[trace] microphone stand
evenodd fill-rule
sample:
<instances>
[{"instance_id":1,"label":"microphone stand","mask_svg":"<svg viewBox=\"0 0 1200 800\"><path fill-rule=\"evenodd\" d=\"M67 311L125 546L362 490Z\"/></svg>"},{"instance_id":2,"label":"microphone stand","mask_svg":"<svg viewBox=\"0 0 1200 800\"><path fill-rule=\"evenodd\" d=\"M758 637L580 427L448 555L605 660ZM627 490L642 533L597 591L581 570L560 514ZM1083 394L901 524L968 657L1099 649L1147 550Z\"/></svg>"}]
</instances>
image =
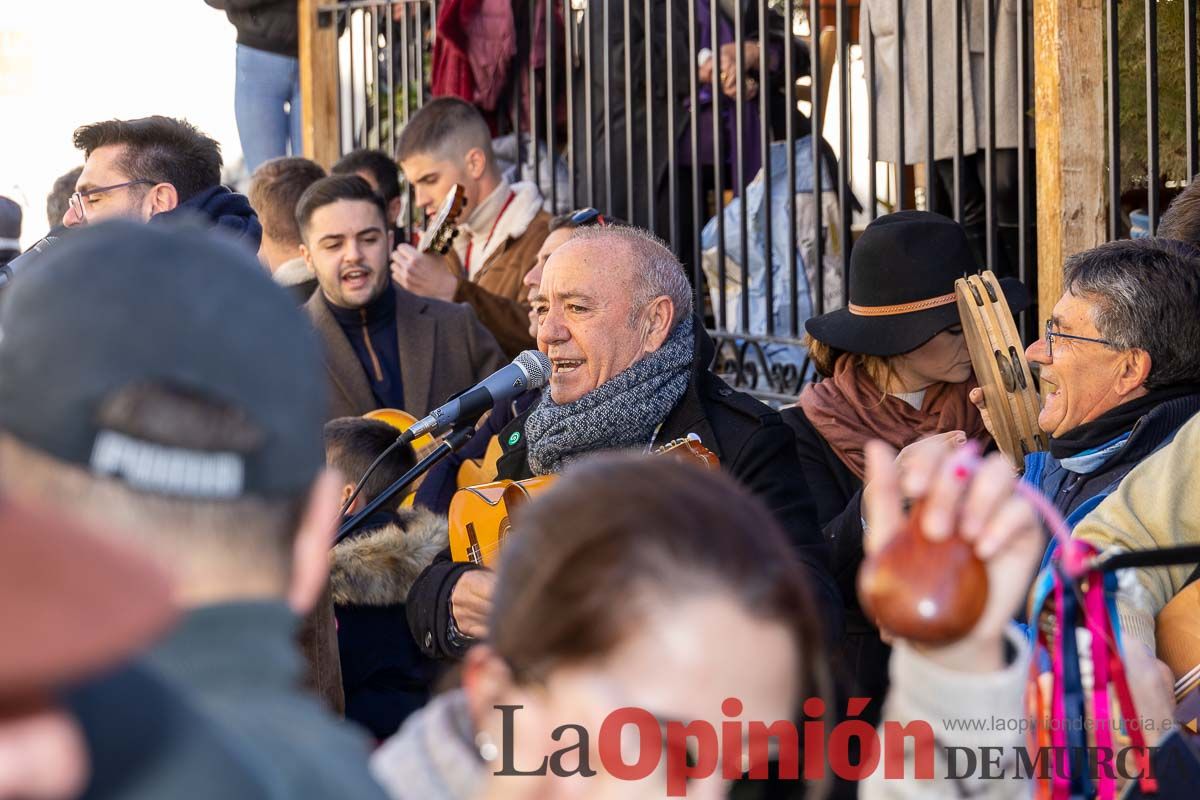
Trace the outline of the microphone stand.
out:
<instances>
[{"instance_id":1,"label":"microphone stand","mask_svg":"<svg viewBox=\"0 0 1200 800\"><path fill-rule=\"evenodd\" d=\"M473 437L475 430L474 425L468 422L452 429L451 433L430 453L382 492L361 510L343 523L338 529L334 544L338 544L360 526L365 519L386 503L400 491L410 485L440 461L460 449Z\"/></svg>"}]
</instances>

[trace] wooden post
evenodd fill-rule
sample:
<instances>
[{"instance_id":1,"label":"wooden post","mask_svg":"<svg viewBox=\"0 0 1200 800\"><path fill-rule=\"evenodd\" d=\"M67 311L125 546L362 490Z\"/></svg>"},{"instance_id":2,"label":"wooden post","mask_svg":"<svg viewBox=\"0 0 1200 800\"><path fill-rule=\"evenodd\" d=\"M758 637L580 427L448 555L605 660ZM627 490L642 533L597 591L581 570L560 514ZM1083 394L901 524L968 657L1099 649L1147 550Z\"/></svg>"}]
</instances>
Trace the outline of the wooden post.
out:
<instances>
[{"instance_id":1,"label":"wooden post","mask_svg":"<svg viewBox=\"0 0 1200 800\"><path fill-rule=\"evenodd\" d=\"M329 169L340 155L339 139L339 121L337 117L337 67L338 51L336 14L331 0L298 0L299 59L303 146L304 155ZM318 11L322 5L330 7L328 11Z\"/></svg>"},{"instance_id":2,"label":"wooden post","mask_svg":"<svg viewBox=\"0 0 1200 800\"><path fill-rule=\"evenodd\" d=\"M1035 96L1037 180L1038 292L1040 318L1046 319L1062 293L1063 261L1070 255L1096 246L1106 241L1104 87L1104 0L1034 0Z\"/></svg>"}]
</instances>

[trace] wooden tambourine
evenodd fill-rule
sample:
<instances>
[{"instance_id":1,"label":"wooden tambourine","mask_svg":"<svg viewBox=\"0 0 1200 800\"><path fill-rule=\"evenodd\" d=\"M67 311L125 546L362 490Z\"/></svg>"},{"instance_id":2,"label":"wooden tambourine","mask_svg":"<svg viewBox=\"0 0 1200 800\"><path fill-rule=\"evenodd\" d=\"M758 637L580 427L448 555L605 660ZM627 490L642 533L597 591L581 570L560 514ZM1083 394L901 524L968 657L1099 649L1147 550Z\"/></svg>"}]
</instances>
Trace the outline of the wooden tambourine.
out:
<instances>
[{"instance_id":1,"label":"wooden tambourine","mask_svg":"<svg viewBox=\"0 0 1200 800\"><path fill-rule=\"evenodd\" d=\"M1048 443L1038 424L1040 401L1009 306L996 278L990 270L955 281L957 304L975 374L984 394L997 445L1009 458L1018 470L1023 470L1024 455L1049 448Z\"/></svg>"}]
</instances>

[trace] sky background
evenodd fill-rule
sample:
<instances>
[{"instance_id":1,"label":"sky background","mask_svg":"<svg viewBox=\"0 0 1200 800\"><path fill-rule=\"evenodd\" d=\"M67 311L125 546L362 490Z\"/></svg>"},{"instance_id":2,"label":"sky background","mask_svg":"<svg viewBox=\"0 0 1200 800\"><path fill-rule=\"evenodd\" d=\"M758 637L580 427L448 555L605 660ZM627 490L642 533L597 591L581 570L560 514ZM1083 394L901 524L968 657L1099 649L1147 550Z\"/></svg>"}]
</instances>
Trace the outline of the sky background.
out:
<instances>
[{"instance_id":1,"label":"sky background","mask_svg":"<svg viewBox=\"0 0 1200 800\"><path fill-rule=\"evenodd\" d=\"M21 242L27 247L48 231L44 200L56 177L82 163L82 154L71 145L71 134L77 126L108 118L131 118L157 114L186 118L220 142L227 167L242 158L234 114L235 30L222 13L197 0L0 0L0 193L16 200L26 210Z\"/></svg>"}]
</instances>

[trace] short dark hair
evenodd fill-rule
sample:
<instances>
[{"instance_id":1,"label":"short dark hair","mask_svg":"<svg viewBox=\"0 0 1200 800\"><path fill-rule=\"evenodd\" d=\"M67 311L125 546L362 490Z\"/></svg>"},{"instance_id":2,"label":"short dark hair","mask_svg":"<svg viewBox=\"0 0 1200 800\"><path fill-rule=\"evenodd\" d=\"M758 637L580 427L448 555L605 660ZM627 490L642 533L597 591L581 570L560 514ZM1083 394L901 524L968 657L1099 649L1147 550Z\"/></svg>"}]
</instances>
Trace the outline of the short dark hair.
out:
<instances>
[{"instance_id":1,"label":"short dark hair","mask_svg":"<svg viewBox=\"0 0 1200 800\"><path fill-rule=\"evenodd\" d=\"M312 217L316 210L341 200L366 201L378 208L386 228L387 224L385 203L381 197L373 191L367 181L357 175L330 175L314 182L304 191L296 205L295 216L302 238L306 232Z\"/></svg>"},{"instance_id":2,"label":"short dark hair","mask_svg":"<svg viewBox=\"0 0 1200 800\"><path fill-rule=\"evenodd\" d=\"M332 168L331 174L354 174L360 171L365 171L371 174L385 203L389 203L400 196L399 172L396 163L382 150L362 148L343 156Z\"/></svg>"},{"instance_id":3,"label":"short dark hair","mask_svg":"<svg viewBox=\"0 0 1200 800\"><path fill-rule=\"evenodd\" d=\"M431 153L445 157L465 155L470 149L478 147L485 153L489 164L494 164L495 158L492 147L490 131L481 113L471 104L455 97L439 97L425 104L405 125L397 141L396 160L402 162L414 156Z\"/></svg>"},{"instance_id":4,"label":"short dark hair","mask_svg":"<svg viewBox=\"0 0 1200 800\"><path fill-rule=\"evenodd\" d=\"M68 209L71 196L75 191L76 184L83 169L82 164L58 177L55 181L46 200L46 210L48 222L51 228L59 227Z\"/></svg>"},{"instance_id":5,"label":"short dark hair","mask_svg":"<svg viewBox=\"0 0 1200 800\"><path fill-rule=\"evenodd\" d=\"M359 417L345 417L332 420L324 426L324 438L327 464L340 471L347 481L357 482L376 459L396 441L400 431L385 422ZM404 444L393 449L374 471L361 490L361 496L366 503L372 501L416 463L412 445ZM398 492L383 508L395 511L405 496Z\"/></svg>"},{"instance_id":6,"label":"short dark hair","mask_svg":"<svg viewBox=\"0 0 1200 800\"><path fill-rule=\"evenodd\" d=\"M1093 321L1101 336L1118 349L1141 349L1149 354L1152 368L1144 384L1148 390L1178 384L1200 382L1200 259L1200 253L1188 245L1167 239L1145 238L1110 242L1067 258L1064 268L1064 290L1094 301Z\"/></svg>"},{"instance_id":7,"label":"short dark hair","mask_svg":"<svg viewBox=\"0 0 1200 800\"><path fill-rule=\"evenodd\" d=\"M109 120L79 127L74 133L74 145L88 156L98 148L111 145L123 145L126 149L118 161L119 168L132 180L144 179L174 185L181 203L204 190L220 185L223 162L219 144L186 121L163 116L153 116L132 120Z\"/></svg>"},{"instance_id":8,"label":"short dark hair","mask_svg":"<svg viewBox=\"0 0 1200 800\"><path fill-rule=\"evenodd\" d=\"M1163 215L1156 234L1162 238L1187 242L1200 248L1200 174L1192 178L1190 183L1174 200Z\"/></svg>"},{"instance_id":9,"label":"short dark hair","mask_svg":"<svg viewBox=\"0 0 1200 800\"><path fill-rule=\"evenodd\" d=\"M299 157L279 157L263 163L252 175L248 196L251 204L263 224L264 234L284 245L297 246L301 243L301 235L296 219L296 208L301 197L308 187L325 176L325 171L320 165L308 159Z\"/></svg>"}]
</instances>

